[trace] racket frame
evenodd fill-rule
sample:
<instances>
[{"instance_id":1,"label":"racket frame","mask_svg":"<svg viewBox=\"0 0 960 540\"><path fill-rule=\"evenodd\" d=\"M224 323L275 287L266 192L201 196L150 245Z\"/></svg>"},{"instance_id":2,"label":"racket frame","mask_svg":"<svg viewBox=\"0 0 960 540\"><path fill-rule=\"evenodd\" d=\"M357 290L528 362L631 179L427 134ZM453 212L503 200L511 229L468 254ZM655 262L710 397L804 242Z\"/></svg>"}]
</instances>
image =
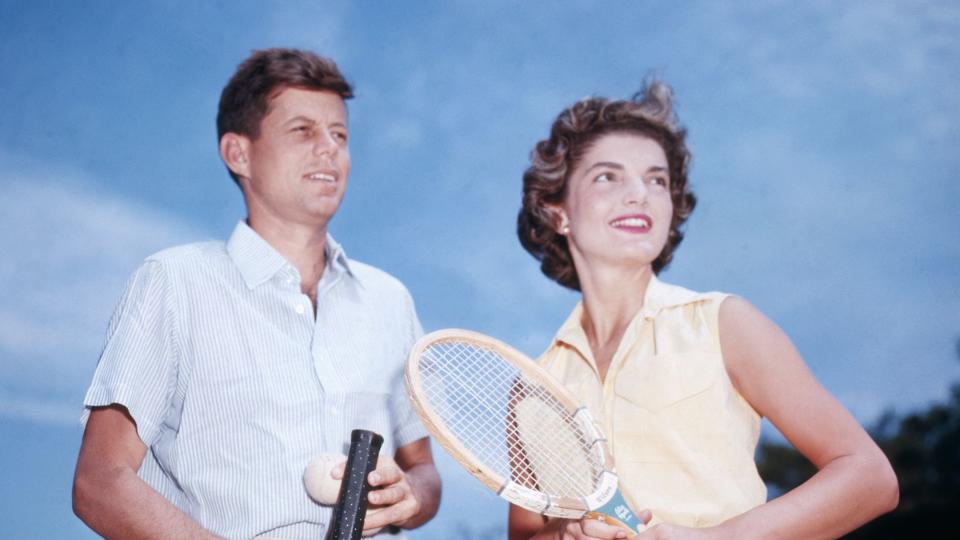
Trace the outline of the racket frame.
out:
<instances>
[{"instance_id":1,"label":"racket frame","mask_svg":"<svg viewBox=\"0 0 960 540\"><path fill-rule=\"evenodd\" d=\"M612 456L607 441L587 408L581 405L547 372L527 356L501 341L483 334L463 329L443 329L425 335L416 342L410 351L405 369L404 379L408 395L427 429L447 452L474 477L505 500L531 511L545 515L570 519L579 519L607 503L618 490L618 479L614 469ZM477 347L493 351L526 376L540 384L569 412L590 442L591 452L602 467L594 492L581 498L552 497L542 492L512 481L486 465L457 438L431 406L422 391L423 385L419 367L420 359L427 348L442 342L466 342Z\"/></svg>"}]
</instances>

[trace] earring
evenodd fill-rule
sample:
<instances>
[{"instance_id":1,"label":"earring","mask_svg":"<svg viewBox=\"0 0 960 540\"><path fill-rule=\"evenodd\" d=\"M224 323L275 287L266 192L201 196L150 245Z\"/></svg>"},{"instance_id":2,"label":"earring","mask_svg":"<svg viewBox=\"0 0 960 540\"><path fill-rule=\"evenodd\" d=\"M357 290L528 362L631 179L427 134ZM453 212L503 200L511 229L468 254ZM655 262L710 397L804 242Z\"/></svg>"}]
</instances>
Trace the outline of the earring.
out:
<instances>
[{"instance_id":1,"label":"earring","mask_svg":"<svg viewBox=\"0 0 960 540\"><path fill-rule=\"evenodd\" d=\"M562 230L562 233L566 235L570 233L570 229L569 225L565 225Z\"/></svg>"}]
</instances>

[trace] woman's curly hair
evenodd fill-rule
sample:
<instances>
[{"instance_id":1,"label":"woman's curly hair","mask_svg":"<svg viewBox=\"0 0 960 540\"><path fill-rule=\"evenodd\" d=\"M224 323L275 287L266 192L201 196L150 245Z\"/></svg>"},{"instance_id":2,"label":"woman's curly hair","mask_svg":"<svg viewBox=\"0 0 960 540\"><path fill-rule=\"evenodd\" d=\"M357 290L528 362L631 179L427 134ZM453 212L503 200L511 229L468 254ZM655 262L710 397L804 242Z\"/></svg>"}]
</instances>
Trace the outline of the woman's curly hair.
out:
<instances>
[{"instance_id":1,"label":"woman's curly hair","mask_svg":"<svg viewBox=\"0 0 960 540\"><path fill-rule=\"evenodd\" d=\"M560 205L565 199L569 176L593 143L603 135L616 132L636 133L658 142L665 152L668 162L673 213L668 239L664 249L651 265L656 274L669 264L676 248L685 236L680 227L688 218L696 205L696 198L688 186L688 167L692 157L685 144L686 131L678 122L673 109L671 88L661 81L652 81L628 100L611 100L599 97L586 98L560 113L552 126L549 138L537 143L531 155L531 164L523 176L523 198L518 217L518 236L523 247L541 262L541 269L544 274L564 286L579 291L580 285L565 236L557 232L559 215L547 205Z\"/></svg>"}]
</instances>

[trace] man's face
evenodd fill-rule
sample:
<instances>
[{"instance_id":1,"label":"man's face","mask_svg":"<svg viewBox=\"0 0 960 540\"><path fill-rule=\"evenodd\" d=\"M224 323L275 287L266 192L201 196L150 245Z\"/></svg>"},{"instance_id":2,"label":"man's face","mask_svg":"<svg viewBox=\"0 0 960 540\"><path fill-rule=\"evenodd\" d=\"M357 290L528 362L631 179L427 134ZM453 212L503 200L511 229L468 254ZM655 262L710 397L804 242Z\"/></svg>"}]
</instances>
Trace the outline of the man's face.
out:
<instances>
[{"instance_id":1,"label":"man's face","mask_svg":"<svg viewBox=\"0 0 960 540\"><path fill-rule=\"evenodd\" d=\"M325 225L335 213L344 195L350 168L350 158L348 142L347 112L344 102L335 92L285 88L271 100L267 114L261 121L259 136L253 140L243 137L246 157L245 169L240 173L241 181L251 219L275 222L283 224Z\"/></svg>"}]
</instances>

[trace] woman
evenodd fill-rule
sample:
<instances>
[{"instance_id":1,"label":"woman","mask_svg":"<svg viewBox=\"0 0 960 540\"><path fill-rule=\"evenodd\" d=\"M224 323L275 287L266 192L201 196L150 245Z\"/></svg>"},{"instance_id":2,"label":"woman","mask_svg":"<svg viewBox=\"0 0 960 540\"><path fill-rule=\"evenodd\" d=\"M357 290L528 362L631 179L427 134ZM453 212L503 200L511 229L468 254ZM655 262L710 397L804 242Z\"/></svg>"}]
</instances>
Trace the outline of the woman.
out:
<instances>
[{"instance_id":1,"label":"woman","mask_svg":"<svg viewBox=\"0 0 960 540\"><path fill-rule=\"evenodd\" d=\"M669 263L684 234L680 230L697 202L686 183L690 154L685 145L685 130L675 121L669 86L655 81L631 100L584 99L557 116L548 139L537 144L524 179L524 196L517 226L521 244L541 262L542 272L562 285L582 292L582 299L539 362L570 389L602 422L610 439L624 495L650 526L636 538L835 538L894 508L899 498L897 481L888 460L859 424L815 379L785 334L746 300L720 293L699 293L658 281L656 275ZM792 444L817 467L818 472L801 486L769 502L753 459L763 416L769 419ZM510 507L510 538L623 538L625 532L597 520L551 520L517 507Z\"/></svg>"}]
</instances>

